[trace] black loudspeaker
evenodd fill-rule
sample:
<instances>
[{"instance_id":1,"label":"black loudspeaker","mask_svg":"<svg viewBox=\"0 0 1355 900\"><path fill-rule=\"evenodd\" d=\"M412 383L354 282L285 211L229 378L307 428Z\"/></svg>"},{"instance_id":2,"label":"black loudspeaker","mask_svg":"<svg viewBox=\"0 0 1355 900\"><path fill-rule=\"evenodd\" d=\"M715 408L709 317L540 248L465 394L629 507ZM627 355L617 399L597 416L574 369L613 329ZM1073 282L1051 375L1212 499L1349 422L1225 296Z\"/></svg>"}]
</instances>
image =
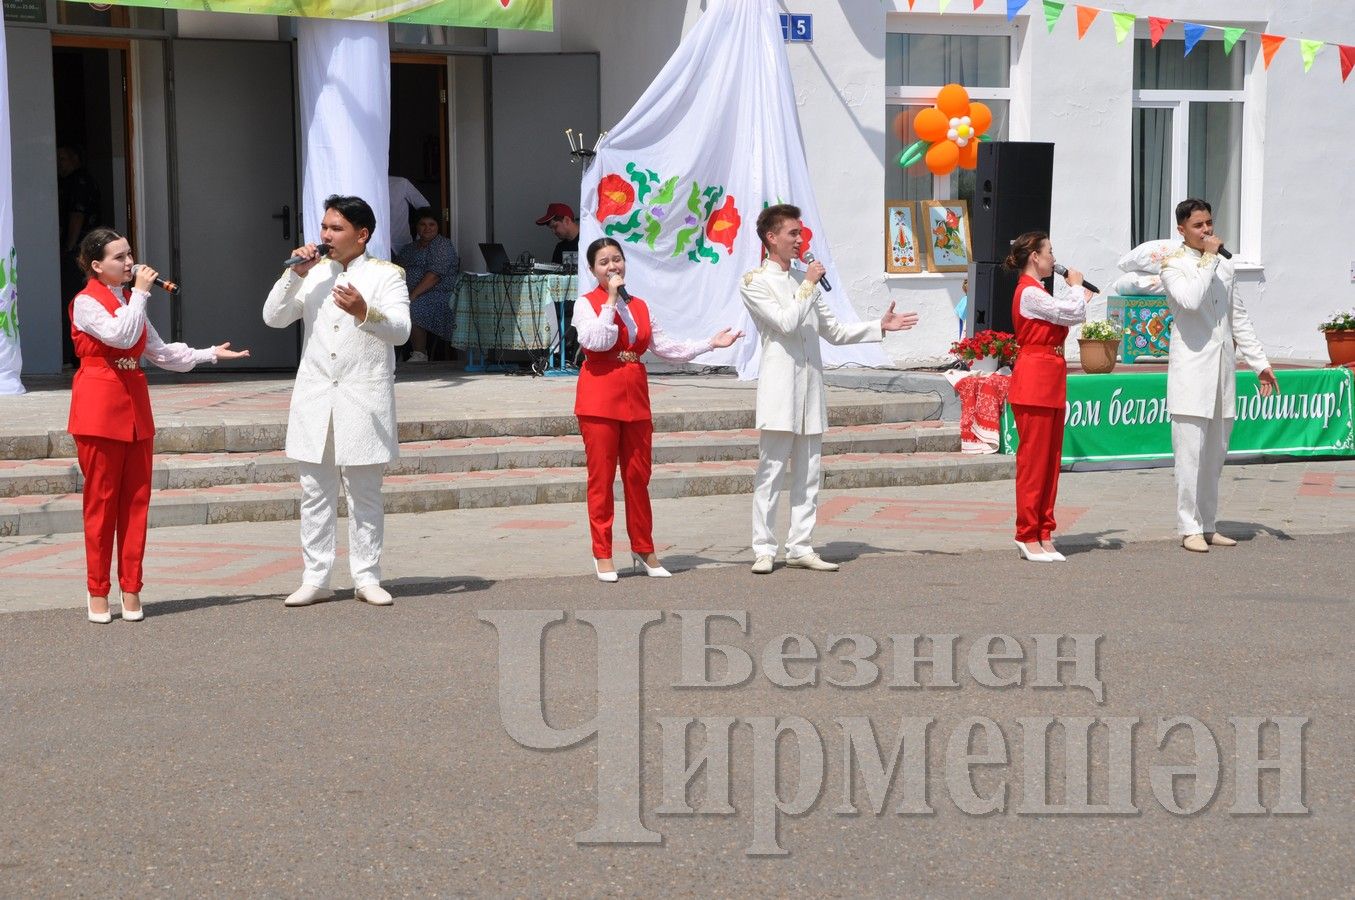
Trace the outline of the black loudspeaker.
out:
<instances>
[{"instance_id":1,"label":"black loudspeaker","mask_svg":"<svg viewBox=\"0 0 1355 900\"><path fill-rule=\"evenodd\" d=\"M1050 228L1054 143L999 142L980 143L976 173L976 185L971 214L973 258L976 263L1001 263L1009 253L1011 241L1024 232L1035 230L1048 232Z\"/></svg>"},{"instance_id":2,"label":"black loudspeaker","mask_svg":"<svg viewBox=\"0 0 1355 900\"><path fill-rule=\"evenodd\" d=\"M975 262L969 295L974 317L970 335L986 330L1010 332L1014 330L1012 307L1015 290L1020 274L1007 268L999 263Z\"/></svg>"}]
</instances>

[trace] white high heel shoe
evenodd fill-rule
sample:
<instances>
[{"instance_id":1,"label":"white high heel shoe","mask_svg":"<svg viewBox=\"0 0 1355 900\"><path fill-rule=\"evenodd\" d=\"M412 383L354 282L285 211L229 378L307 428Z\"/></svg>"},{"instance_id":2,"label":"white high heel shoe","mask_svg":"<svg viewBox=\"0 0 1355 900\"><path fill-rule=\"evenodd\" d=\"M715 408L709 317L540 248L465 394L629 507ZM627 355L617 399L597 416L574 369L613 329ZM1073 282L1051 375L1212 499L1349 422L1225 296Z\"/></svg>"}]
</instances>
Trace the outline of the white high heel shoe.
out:
<instances>
[{"instance_id":1,"label":"white high heel shoe","mask_svg":"<svg viewBox=\"0 0 1355 900\"><path fill-rule=\"evenodd\" d=\"M1045 554L1049 556L1051 561L1058 562L1065 562L1067 557L1055 549L1053 550L1044 550Z\"/></svg>"},{"instance_id":2,"label":"white high heel shoe","mask_svg":"<svg viewBox=\"0 0 1355 900\"><path fill-rule=\"evenodd\" d=\"M1021 556L1027 561L1046 562L1053 562L1055 558L1042 551L1037 553L1029 550L1024 543L1019 541L1014 541Z\"/></svg>"},{"instance_id":3,"label":"white high heel shoe","mask_svg":"<svg viewBox=\"0 0 1355 900\"><path fill-rule=\"evenodd\" d=\"M650 567L639 554L632 552L631 556L634 564L634 571L638 573L642 567L645 574L649 577L658 577L662 578L671 577L671 573L662 566Z\"/></svg>"},{"instance_id":4,"label":"white high heel shoe","mask_svg":"<svg viewBox=\"0 0 1355 900\"><path fill-rule=\"evenodd\" d=\"M598 580L605 583L614 583L618 581L618 574L616 571L604 572L600 569L599 562L595 557L594 559L595 574Z\"/></svg>"},{"instance_id":5,"label":"white high heel shoe","mask_svg":"<svg viewBox=\"0 0 1355 900\"><path fill-rule=\"evenodd\" d=\"M102 613L95 613L92 609L92 597L87 591L87 613L88 619L91 623L100 624L110 624L112 620L111 608Z\"/></svg>"},{"instance_id":6,"label":"white high heel shoe","mask_svg":"<svg viewBox=\"0 0 1355 900\"><path fill-rule=\"evenodd\" d=\"M121 617L123 621L132 622L138 622L144 620L144 606L139 606L138 610L132 611L127 610L125 606L125 598L126 592L124 592L122 602Z\"/></svg>"}]
</instances>

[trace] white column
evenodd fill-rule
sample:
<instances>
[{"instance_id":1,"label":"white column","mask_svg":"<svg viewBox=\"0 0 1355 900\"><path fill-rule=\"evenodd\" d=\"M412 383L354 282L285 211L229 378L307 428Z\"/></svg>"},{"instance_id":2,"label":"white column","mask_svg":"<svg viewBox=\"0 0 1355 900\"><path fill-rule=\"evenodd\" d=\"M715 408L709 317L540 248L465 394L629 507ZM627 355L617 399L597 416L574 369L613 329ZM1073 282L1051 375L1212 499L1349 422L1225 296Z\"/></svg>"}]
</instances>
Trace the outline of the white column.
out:
<instances>
[{"instance_id":1,"label":"white column","mask_svg":"<svg viewBox=\"0 0 1355 900\"><path fill-rule=\"evenodd\" d=\"M374 257L390 258L389 200L387 183L390 130L390 64L388 24L306 18L298 20L298 48L302 126L303 184L302 198L304 236L307 241L318 241L324 199L331 194L355 195L365 199L376 213L377 228L367 248Z\"/></svg>"},{"instance_id":2,"label":"white column","mask_svg":"<svg viewBox=\"0 0 1355 900\"><path fill-rule=\"evenodd\" d=\"M21 394L26 391L20 380L22 360L19 338L17 274L13 221L10 120L8 102L7 68L3 22L0 22L0 394Z\"/></svg>"}]
</instances>

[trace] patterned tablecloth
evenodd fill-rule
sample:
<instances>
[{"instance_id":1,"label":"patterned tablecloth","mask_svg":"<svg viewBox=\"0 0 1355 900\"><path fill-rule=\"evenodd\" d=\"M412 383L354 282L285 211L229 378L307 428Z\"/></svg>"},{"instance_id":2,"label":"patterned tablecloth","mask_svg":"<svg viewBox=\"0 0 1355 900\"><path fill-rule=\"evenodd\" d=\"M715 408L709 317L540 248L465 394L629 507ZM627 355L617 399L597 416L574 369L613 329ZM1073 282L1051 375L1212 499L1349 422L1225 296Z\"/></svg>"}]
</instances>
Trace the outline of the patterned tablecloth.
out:
<instances>
[{"instance_id":1,"label":"patterned tablecloth","mask_svg":"<svg viewBox=\"0 0 1355 900\"><path fill-rule=\"evenodd\" d=\"M556 301L574 299L577 295L577 275L476 275L463 273L452 297L455 324L452 345L482 354L488 349L541 350L551 347L558 336Z\"/></svg>"}]
</instances>

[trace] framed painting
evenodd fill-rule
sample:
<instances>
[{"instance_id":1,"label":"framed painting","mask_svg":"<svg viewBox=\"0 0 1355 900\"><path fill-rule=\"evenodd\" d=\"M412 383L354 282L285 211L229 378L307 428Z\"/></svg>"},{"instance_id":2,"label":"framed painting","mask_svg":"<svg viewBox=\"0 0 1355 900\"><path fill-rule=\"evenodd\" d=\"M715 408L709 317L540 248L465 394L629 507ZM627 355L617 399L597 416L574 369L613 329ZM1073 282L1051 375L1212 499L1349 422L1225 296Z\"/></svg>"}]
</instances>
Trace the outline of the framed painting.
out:
<instances>
[{"instance_id":1,"label":"framed painting","mask_svg":"<svg viewBox=\"0 0 1355 900\"><path fill-rule=\"evenodd\" d=\"M917 216L917 202L908 200L887 200L885 206L885 268L888 273L916 273L922 270L921 251L917 242L916 230Z\"/></svg>"},{"instance_id":2,"label":"framed painting","mask_svg":"<svg viewBox=\"0 0 1355 900\"><path fill-rule=\"evenodd\" d=\"M961 272L967 270L971 255L971 241L968 202L959 198L954 200L924 201L925 217L923 223L928 259L928 272Z\"/></svg>"}]
</instances>

